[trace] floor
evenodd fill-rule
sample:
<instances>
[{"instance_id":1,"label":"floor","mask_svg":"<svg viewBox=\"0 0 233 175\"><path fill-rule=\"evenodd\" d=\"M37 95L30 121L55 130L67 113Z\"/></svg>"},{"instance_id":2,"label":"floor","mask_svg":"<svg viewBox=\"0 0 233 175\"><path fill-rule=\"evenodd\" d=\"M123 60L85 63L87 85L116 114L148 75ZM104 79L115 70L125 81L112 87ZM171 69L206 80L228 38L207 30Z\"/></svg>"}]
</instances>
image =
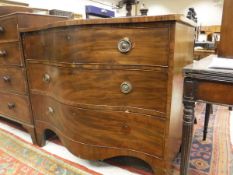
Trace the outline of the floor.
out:
<instances>
[{"instance_id":1,"label":"floor","mask_svg":"<svg viewBox=\"0 0 233 175\"><path fill-rule=\"evenodd\" d=\"M138 175L135 173L133 173L123 169L108 164L103 162L91 161L84 160L77 157L72 154L64 147L60 145L58 145L50 141L46 141L46 146L42 147L44 148L41 148L51 153L59 156L76 163L80 164L104 175L110 175L108 174L115 175ZM28 142L32 143L31 138L29 134L23 131L0 122L0 128L1 128L23 139ZM231 131L231 143L233 143L233 112L231 112L231 121L230 125Z\"/></svg>"},{"instance_id":2,"label":"floor","mask_svg":"<svg viewBox=\"0 0 233 175\"><path fill-rule=\"evenodd\" d=\"M111 165L104 162L96 161L88 161L77 157L72 154L63 146L61 146L50 141L46 141L46 145L43 147L41 148L51 153L59 156L63 158L79 164L89 168L90 169L100 173L104 175L138 175L137 173L133 173L118 167L114 166ZM5 123L1 123L0 121L0 128L1 128L19 137L28 142L32 143L32 141L30 136L28 133L8 125Z\"/></svg>"},{"instance_id":3,"label":"floor","mask_svg":"<svg viewBox=\"0 0 233 175\"><path fill-rule=\"evenodd\" d=\"M230 131L231 135L230 133L231 141L232 146L233 144L233 112L229 113L231 114L230 121Z\"/></svg>"}]
</instances>

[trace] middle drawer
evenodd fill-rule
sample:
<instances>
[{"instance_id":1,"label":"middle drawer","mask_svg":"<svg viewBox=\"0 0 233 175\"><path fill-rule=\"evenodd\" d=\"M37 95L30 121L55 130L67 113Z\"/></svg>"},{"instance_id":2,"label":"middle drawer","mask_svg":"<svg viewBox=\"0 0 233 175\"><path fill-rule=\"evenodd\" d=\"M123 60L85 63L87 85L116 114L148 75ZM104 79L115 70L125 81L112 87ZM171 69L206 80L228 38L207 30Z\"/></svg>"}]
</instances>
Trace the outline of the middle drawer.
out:
<instances>
[{"instance_id":1,"label":"middle drawer","mask_svg":"<svg viewBox=\"0 0 233 175\"><path fill-rule=\"evenodd\" d=\"M15 67L0 67L0 91L4 91L17 93L22 94L27 94L27 85L25 75L26 77L25 71L23 68Z\"/></svg>"},{"instance_id":2,"label":"middle drawer","mask_svg":"<svg viewBox=\"0 0 233 175\"><path fill-rule=\"evenodd\" d=\"M60 101L70 105L81 105L87 107L109 108L119 110L128 110L132 112L142 112L147 114L166 113L167 89L167 69L150 71L143 70L115 69L114 68L108 69L96 69L94 68L90 69L66 67L60 67L52 65L29 63L28 66L30 92L48 95Z\"/></svg>"}]
</instances>

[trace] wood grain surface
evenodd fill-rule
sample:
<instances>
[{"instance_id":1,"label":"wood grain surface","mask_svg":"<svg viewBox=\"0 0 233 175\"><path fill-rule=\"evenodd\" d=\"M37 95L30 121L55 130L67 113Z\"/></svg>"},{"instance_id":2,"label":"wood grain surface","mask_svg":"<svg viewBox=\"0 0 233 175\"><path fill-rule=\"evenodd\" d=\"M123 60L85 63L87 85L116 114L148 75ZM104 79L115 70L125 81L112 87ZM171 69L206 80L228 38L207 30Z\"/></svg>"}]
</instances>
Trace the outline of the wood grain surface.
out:
<instances>
[{"instance_id":1,"label":"wood grain surface","mask_svg":"<svg viewBox=\"0 0 233 175\"><path fill-rule=\"evenodd\" d=\"M23 66L23 58L21 58L21 52L19 42L12 42L8 43L0 43L0 65L4 65L17 66Z\"/></svg>"},{"instance_id":2,"label":"wood grain surface","mask_svg":"<svg viewBox=\"0 0 233 175\"><path fill-rule=\"evenodd\" d=\"M97 147L106 147L113 148L113 152L119 149L126 149L144 154L148 154L159 157L163 156L163 139L165 132L165 120L151 116L144 116L132 113L104 111L105 110L88 110L65 105L45 96L32 94L31 97L35 120L39 122L46 122L54 127L55 127L67 137L76 142Z\"/></svg>"},{"instance_id":3,"label":"wood grain surface","mask_svg":"<svg viewBox=\"0 0 233 175\"><path fill-rule=\"evenodd\" d=\"M27 87L27 81L25 75L25 70L21 68L17 67L5 67L0 66L0 91L11 92L12 92L20 94L28 94Z\"/></svg>"},{"instance_id":4,"label":"wood grain surface","mask_svg":"<svg viewBox=\"0 0 233 175\"><path fill-rule=\"evenodd\" d=\"M168 62L168 55L169 31L168 27L166 25L158 27L122 27L114 26L109 29L109 27L74 28L68 28L57 30L57 29L33 34L23 38L26 59L34 59L43 60L45 59L53 61L76 63L96 63L109 64L154 65L158 65L167 66ZM118 49L118 42L124 38L129 38L133 46L132 50L127 53L121 53Z\"/></svg>"},{"instance_id":5,"label":"wood grain surface","mask_svg":"<svg viewBox=\"0 0 233 175\"><path fill-rule=\"evenodd\" d=\"M12 119L21 123L32 124L32 118L31 114L29 101L27 96L13 94L0 92L0 97L1 101L0 108L0 115L9 119Z\"/></svg>"},{"instance_id":6,"label":"wood grain surface","mask_svg":"<svg viewBox=\"0 0 233 175\"><path fill-rule=\"evenodd\" d=\"M12 6L5 5L1 5L0 8L0 14L1 16L4 15L17 12L27 12L31 13L33 11L32 8L31 8L20 6L10 5Z\"/></svg>"},{"instance_id":7,"label":"wood grain surface","mask_svg":"<svg viewBox=\"0 0 233 175\"><path fill-rule=\"evenodd\" d=\"M90 70L70 68L51 66L36 64L28 64L29 84L31 93L39 93L48 95L68 104L83 106L92 105L101 105L103 110L109 106L115 106L124 109L132 110L136 112L135 108L152 110L151 111L166 113L166 88L167 76L163 72L128 70L104 70L94 69ZM133 88L131 93L125 94L121 92L121 84L124 82L130 82ZM50 75L50 81L48 82L42 81L45 74Z\"/></svg>"},{"instance_id":8,"label":"wood grain surface","mask_svg":"<svg viewBox=\"0 0 233 175\"><path fill-rule=\"evenodd\" d=\"M110 26L112 24L120 24L120 25L124 24L128 24L132 25L135 24L137 25L151 23L160 23L158 22L167 23L174 23L176 22L184 24L187 26L195 27L197 24L191 20L187 18L182 14L171 14L167 15L147 16L128 17L114 18L91 19L85 20L87 19L70 20L62 21L38 27L32 27L19 30L22 32L38 31L41 30L45 30L53 28L57 28L67 26L67 27L78 26L83 26L87 25L88 27L92 25L99 25L106 24Z\"/></svg>"},{"instance_id":9,"label":"wood grain surface","mask_svg":"<svg viewBox=\"0 0 233 175\"><path fill-rule=\"evenodd\" d=\"M18 26L16 25L18 24L17 20L17 16L8 16L10 17L0 18L0 28L4 29L1 31L0 32L0 42L2 42L15 41L19 39L19 37L17 29Z\"/></svg>"}]
</instances>

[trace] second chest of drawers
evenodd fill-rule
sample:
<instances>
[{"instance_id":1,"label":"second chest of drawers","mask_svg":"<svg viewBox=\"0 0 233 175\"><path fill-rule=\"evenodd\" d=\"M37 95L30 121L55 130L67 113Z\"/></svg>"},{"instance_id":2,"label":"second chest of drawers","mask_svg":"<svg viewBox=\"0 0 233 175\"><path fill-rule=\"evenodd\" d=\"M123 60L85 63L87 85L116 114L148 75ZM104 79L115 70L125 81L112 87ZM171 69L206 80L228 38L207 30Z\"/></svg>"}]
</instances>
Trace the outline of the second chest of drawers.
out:
<instances>
[{"instance_id":1,"label":"second chest of drawers","mask_svg":"<svg viewBox=\"0 0 233 175\"><path fill-rule=\"evenodd\" d=\"M64 20L65 18L56 17L54 16L38 15L27 13L13 13L1 16L0 17L0 79L0 97L1 101L0 108L0 116L14 121L20 123L30 134L34 143L36 143L36 140L34 128L34 122L32 116L31 107L28 90L28 85L25 67L23 55L21 46L21 42L19 34L19 29L21 28L34 27L50 23L56 21Z\"/></svg>"}]
</instances>

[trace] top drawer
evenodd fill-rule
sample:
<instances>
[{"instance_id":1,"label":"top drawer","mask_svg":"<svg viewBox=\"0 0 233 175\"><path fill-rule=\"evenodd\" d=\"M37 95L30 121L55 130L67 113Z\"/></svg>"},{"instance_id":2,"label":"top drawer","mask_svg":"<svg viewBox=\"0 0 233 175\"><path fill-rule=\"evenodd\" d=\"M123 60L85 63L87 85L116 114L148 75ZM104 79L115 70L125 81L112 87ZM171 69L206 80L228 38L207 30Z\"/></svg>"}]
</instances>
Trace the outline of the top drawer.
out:
<instances>
[{"instance_id":1,"label":"top drawer","mask_svg":"<svg viewBox=\"0 0 233 175\"><path fill-rule=\"evenodd\" d=\"M21 66L23 65L23 61L21 57L20 46L19 42L10 42L6 43L0 43L0 65L8 65Z\"/></svg>"},{"instance_id":2,"label":"top drawer","mask_svg":"<svg viewBox=\"0 0 233 175\"><path fill-rule=\"evenodd\" d=\"M132 27L126 28L108 27L94 27L84 28L72 27L74 28L60 29L55 29L31 33L24 35L23 41L26 59L35 59L57 61L61 62L84 63L111 64L140 65L168 65L169 45L169 27Z\"/></svg>"},{"instance_id":3,"label":"top drawer","mask_svg":"<svg viewBox=\"0 0 233 175\"><path fill-rule=\"evenodd\" d=\"M0 42L4 42L10 40L18 40L17 22L17 17L10 17L6 18L2 18L2 20L0 17Z\"/></svg>"}]
</instances>

